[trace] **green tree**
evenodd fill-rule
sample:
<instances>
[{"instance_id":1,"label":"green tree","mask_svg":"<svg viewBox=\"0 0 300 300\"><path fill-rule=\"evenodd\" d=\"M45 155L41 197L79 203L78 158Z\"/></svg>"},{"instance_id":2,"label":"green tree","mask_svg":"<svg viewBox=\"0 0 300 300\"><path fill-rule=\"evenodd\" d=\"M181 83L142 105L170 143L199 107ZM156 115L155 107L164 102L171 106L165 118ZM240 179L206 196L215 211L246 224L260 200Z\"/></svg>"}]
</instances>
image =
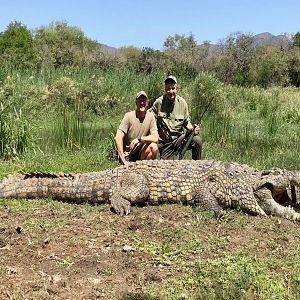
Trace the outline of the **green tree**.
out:
<instances>
[{"instance_id":1,"label":"green tree","mask_svg":"<svg viewBox=\"0 0 300 300\"><path fill-rule=\"evenodd\" d=\"M183 35L175 34L175 36L168 36L165 41L164 44L164 50L168 52L168 51L177 50L192 50L196 48L197 46L197 42L196 42L193 34L191 34L188 36Z\"/></svg>"},{"instance_id":2,"label":"green tree","mask_svg":"<svg viewBox=\"0 0 300 300\"><path fill-rule=\"evenodd\" d=\"M298 32L294 35L293 40L293 46L295 47L299 47L300 49L300 32Z\"/></svg>"},{"instance_id":3,"label":"green tree","mask_svg":"<svg viewBox=\"0 0 300 300\"><path fill-rule=\"evenodd\" d=\"M173 36L168 36L164 43L164 52L168 61L169 61L170 68L166 71L178 74L185 75L190 77L194 77L199 70L197 67L200 65L199 60L200 57L199 52L199 48L193 34L191 34L188 36L176 34Z\"/></svg>"},{"instance_id":4,"label":"green tree","mask_svg":"<svg viewBox=\"0 0 300 300\"><path fill-rule=\"evenodd\" d=\"M35 43L41 65L46 65L63 66L72 65L76 66L85 64L89 55L98 49L99 44L85 37L85 35L79 27L70 26L65 22L56 22L51 24L48 26L43 26L35 30Z\"/></svg>"},{"instance_id":5,"label":"green tree","mask_svg":"<svg viewBox=\"0 0 300 300\"><path fill-rule=\"evenodd\" d=\"M220 42L218 46L218 50L216 54L216 63L215 68L217 77L224 82L232 83L241 85L245 85L249 84L249 72L251 60L255 52L254 42L252 35L244 34L238 32L229 35L225 40Z\"/></svg>"},{"instance_id":6,"label":"green tree","mask_svg":"<svg viewBox=\"0 0 300 300\"><path fill-rule=\"evenodd\" d=\"M155 70L164 69L164 68L166 64L166 59L164 53L158 50L153 50L155 49L148 47L146 47L142 49L142 50L139 57L137 67L137 71L140 71L150 73L150 72Z\"/></svg>"},{"instance_id":7,"label":"green tree","mask_svg":"<svg viewBox=\"0 0 300 300\"><path fill-rule=\"evenodd\" d=\"M257 48L256 52L252 59L249 72L249 80L252 85L258 85L263 87L267 87L272 85L283 86L288 85L290 80L289 75L289 57L285 51L278 46L266 45Z\"/></svg>"},{"instance_id":8,"label":"green tree","mask_svg":"<svg viewBox=\"0 0 300 300\"><path fill-rule=\"evenodd\" d=\"M119 56L122 64L126 67L133 70L137 69L138 63L138 62L140 59L141 54L141 50L139 48L132 46L128 46L126 47L121 47L119 50Z\"/></svg>"},{"instance_id":9,"label":"green tree","mask_svg":"<svg viewBox=\"0 0 300 300\"><path fill-rule=\"evenodd\" d=\"M296 46L298 47L294 47L289 51L288 55L289 55L288 61L289 59L289 71L290 83L295 86L298 87L300 87L300 47Z\"/></svg>"},{"instance_id":10,"label":"green tree","mask_svg":"<svg viewBox=\"0 0 300 300\"><path fill-rule=\"evenodd\" d=\"M10 23L5 31L0 34L0 51L2 62L9 62L19 66L26 66L35 64L36 60L36 53L34 47L33 41L33 37L31 32L26 26L19 22L15 21Z\"/></svg>"}]
</instances>

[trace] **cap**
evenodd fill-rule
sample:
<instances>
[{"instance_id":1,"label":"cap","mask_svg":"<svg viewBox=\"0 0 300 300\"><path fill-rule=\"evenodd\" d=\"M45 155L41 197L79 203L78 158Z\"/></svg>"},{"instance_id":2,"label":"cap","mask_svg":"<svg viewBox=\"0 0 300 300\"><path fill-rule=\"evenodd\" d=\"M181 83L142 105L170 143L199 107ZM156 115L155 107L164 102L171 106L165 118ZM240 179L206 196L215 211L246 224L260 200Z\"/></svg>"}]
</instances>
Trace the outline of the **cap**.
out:
<instances>
[{"instance_id":1,"label":"cap","mask_svg":"<svg viewBox=\"0 0 300 300\"><path fill-rule=\"evenodd\" d=\"M168 76L165 80L165 84L169 83L173 83L177 84L177 80L175 76L172 75Z\"/></svg>"},{"instance_id":2,"label":"cap","mask_svg":"<svg viewBox=\"0 0 300 300\"><path fill-rule=\"evenodd\" d=\"M145 91L142 91L138 92L136 96L136 100L140 98L141 96L145 96L148 100L148 97Z\"/></svg>"}]
</instances>

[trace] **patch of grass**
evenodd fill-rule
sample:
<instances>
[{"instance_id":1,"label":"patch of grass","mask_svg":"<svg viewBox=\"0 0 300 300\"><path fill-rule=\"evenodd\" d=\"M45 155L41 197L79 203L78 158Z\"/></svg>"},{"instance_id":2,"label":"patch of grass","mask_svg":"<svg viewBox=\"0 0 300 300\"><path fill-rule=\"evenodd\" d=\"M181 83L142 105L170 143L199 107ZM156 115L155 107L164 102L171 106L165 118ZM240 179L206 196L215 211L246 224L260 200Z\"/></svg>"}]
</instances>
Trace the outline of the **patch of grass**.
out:
<instances>
[{"instance_id":1,"label":"patch of grass","mask_svg":"<svg viewBox=\"0 0 300 300\"><path fill-rule=\"evenodd\" d=\"M186 257L192 256L196 253L200 253L202 250L201 242L197 239L184 241L181 239L173 240L175 239L170 239L168 234L168 238L162 242L149 241L137 236L134 237L133 247L139 251L152 255L152 261L154 265L171 266L181 269L185 265L184 261Z\"/></svg>"},{"instance_id":2,"label":"patch of grass","mask_svg":"<svg viewBox=\"0 0 300 300\"><path fill-rule=\"evenodd\" d=\"M86 237L84 236L75 236L71 238L69 242L69 246L76 247L80 247L81 245L83 246L86 242Z\"/></svg>"},{"instance_id":3,"label":"patch of grass","mask_svg":"<svg viewBox=\"0 0 300 300\"><path fill-rule=\"evenodd\" d=\"M228 254L224 256L213 259L203 260L199 260L190 267L188 274L180 280L175 279L171 280L167 286L157 290L152 291L153 294L171 299L238 299L297 299L299 290L297 279L299 275L299 270L295 270L292 274L287 274L283 277L281 272L286 269L284 264L273 258L262 258L241 252L233 254ZM296 259L292 262L296 264Z\"/></svg>"},{"instance_id":4,"label":"patch of grass","mask_svg":"<svg viewBox=\"0 0 300 300\"><path fill-rule=\"evenodd\" d=\"M141 293L125 293L120 296L119 300L160 300L160 298L156 296L153 296L149 294L140 292Z\"/></svg>"},{"instance_id":5,"label":"patch of grass","mask_svg":"<svg viewBox=\"0 0 300 300\"><path fill-rule=\"evenodd\" d=\"M164 240L170 242L178 240L182 238L185 234L185 230L184 230L181 228L173 228L171 229L167 228L163 228L161 232L161 235Z\"/></svg>"}]
</instances>

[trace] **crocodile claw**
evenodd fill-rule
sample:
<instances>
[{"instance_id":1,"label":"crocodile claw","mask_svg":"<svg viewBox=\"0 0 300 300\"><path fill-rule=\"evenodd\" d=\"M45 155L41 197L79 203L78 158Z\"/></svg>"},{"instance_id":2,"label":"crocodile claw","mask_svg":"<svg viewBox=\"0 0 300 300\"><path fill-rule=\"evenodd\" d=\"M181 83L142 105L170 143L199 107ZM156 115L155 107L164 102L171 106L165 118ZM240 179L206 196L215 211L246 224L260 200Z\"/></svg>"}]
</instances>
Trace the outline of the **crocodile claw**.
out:
<instances>
[{"instance_id":1,"label":"crocodile claw","mask_svg":"<svg viewBox=\"0 0 300 300\"><path fill-rule=\"evenodd\" d=\"M110 202L111 208L115 213L121 216L127 215L130 213L131 209L131 205L130 201L127 200L121 197L112 197Z\"/></svg>"}]
</instances>

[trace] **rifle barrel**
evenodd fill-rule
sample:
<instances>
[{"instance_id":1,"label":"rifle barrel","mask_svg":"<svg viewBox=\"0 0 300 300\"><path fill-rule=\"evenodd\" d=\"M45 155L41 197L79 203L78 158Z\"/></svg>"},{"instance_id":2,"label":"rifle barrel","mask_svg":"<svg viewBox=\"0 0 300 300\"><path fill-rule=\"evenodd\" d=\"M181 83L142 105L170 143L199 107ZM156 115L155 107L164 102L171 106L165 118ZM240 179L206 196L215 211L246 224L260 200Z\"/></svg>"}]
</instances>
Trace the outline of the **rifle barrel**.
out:
<instances>
[{"instance_id":1,"label":"rifle barrel","mask_svg":"<svg viewBox=\"0 0 300 300\"><path fill-rule=\"evenodd\" d=\"M180 160L183 159L184 155L188 148L195 134L194 129L192 130L191 131L189 135L187 131L185 138L182 141L177 150L175 153L176 156L177 154ZM211 98L211 99L200 116L199 120L199 124L200 124L203 117L212 103L212 102L214 98Z\"/></svg>"}]
</instances>

